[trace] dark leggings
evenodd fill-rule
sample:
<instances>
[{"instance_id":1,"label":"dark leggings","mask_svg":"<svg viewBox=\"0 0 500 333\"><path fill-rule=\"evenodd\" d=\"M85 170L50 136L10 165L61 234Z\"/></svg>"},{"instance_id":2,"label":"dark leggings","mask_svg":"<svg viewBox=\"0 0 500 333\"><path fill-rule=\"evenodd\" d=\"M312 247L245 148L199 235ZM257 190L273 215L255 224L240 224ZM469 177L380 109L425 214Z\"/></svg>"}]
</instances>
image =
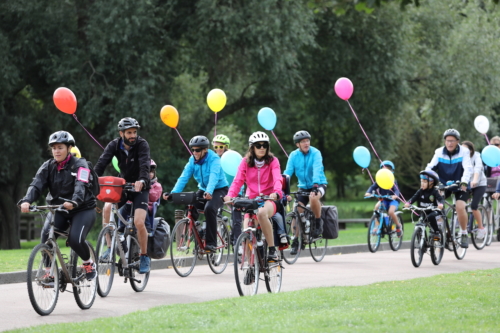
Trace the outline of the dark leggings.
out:
<instances>
[{"instance_id":1,"label":"dark leggings","mask_svg":"<svg viewBox=\"0 0 500 333\"><path fill-rule=\"evenodd\" d=\"M206 244L209 245L217 246L217 214L218 210L222 207L223 203L222 197L226 196L228 192L228 187L223 188L214 190L212 194L212 200L206 200L202 199L202 202L197 201L195 204L195 207L200 210L204 210L204 214L206 219ZM201 199L205 193L202 189L197 192L197 197Z\"/></svg>"},{"instance_id":2,"label":"dark leggings","mask_svg":"<svg viewBox=\"0 0 500 333\"><path fill-rule=\"evenodd\" d=\"M486 191L486 186L479 186L471 189L472 193L472 201L470 206L472 210L477 210L480 202L484 195Z\"/></svg>"},{"instance_id":3,"label":"dark leggings","mask_svg":"<svg viewBox=\"0 0 500 333\"><path fill-rule=\"evenodd\" d=\"M232 209L231 215L233 227L232 225L232 232L231 237L232 237L231 241L234 246L236 242L241 233L243 216L241 212L234 209Z\"/></svg>"},{"instance_id":4,"label":"dark leggings","mask_svg":"<svg viewBox=\"0 0 500 333\"><path fill-rule=\"evenodd\" d=\"M427 219L429 222L433 230L436 231L438 230L438 226L436 218L437 216L442 215L441 212L435 211L431 211L431 213L427 215Z\"/></svg>"}]
</instances>

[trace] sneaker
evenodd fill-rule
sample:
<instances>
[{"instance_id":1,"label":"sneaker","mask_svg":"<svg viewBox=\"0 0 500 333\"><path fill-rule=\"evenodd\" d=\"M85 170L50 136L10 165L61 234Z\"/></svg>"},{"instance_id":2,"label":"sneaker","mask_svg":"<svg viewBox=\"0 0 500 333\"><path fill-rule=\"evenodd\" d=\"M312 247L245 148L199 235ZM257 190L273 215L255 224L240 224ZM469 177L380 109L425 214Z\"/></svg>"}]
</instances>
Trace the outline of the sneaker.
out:
<instances>
[{"instance_id":1,"label":"sneaker","mask_svg":"<svg viewBox=\"0 0 500 333\"><path fill-rule=\"evenodd\" d=\"M292 245L290 254L292 255L296 255L298 252L298 241L296 237L292 242Z\"/></svg>"},{"instance_id":2,"label":"sneaker","mask_svg":"<svg viewBox=\"0 0 500 333\"><path fill-rule=\"evenodd\" d=\"M462 248L468 248L468 235L466 234L462 234L461 236L461 240L460 245Z\"/></svg>"},{"instance_id":3,"label":"sneaker","mask_svg":"<svg viewBox=\"0 0 500 333\"><path fill-rule=\"evenodd\" d=\"M403 231L402 231L401 227L397 227L396 232L397 237L399 238L403 235Z\"/></svg>"},{"instance_id":4,"label":"sneaker","mask_svg":"<svg viewBox=\"0 0 500 333\"><path fill-rule=\"evenodd\" d=\"M438 232L433 232L433 235L432 236L434 241L440 241L441 239L440 233Z\"/></svg>"},{"instance_id":5,"label":"sneaker","mask_svg":"<svg viewBox=\"0 0 500 333\"><path fill-rule=\"evenodd\" d=\"M288 244L288 242L287 235L285 234L281 234L280 237L280 243L283 244Z\"/></svg>"},{"instance_id":6,"label":"sneaker","mask_svg":"<svg viewBox=\"0 0 500 333\"><path fill-rule=\"evenodd\" d=\"M255 280L254 268L252 267L253 268L249 268L246 272L243 283L245 284L243 285L251 285Z\"/></svg>"},{"instance_id":7,"label":"sneaker","mask_svg":"<svg viewBox=\"0 0 500 333\"><path fill-rule=\"evenodd\" d=\"M100 261L105 261L109 259L110 253L110 248L107 248L105 252L101 254L100 259L99 257Z\"/></svg>"},{"instance_id":8,"label":"sneaker","mask_svg":"<svg viewBox=\"0 0 500 333\"><path fill-rule=\"evenodd\" d=\"M87 263L82 265L83 268L85 272L87 280L91 281L91 280L95 279L96 275L96 266L94 262L90 263Z\"/></svg>"},{"instance_id":9,"label":"sneaker","mask_svg":"<svg viewBox=\"0 0 500 333\"><path fill-rule=\"evenodd\" d=\"M485 238L486 234L486 229L484 228L482 229L477 229L476 238L476 239L481 240Z\"/></svg>"},{"instance_id":10,"label":"sneaker","mask_svg":"<svg viewBox=\"0 0 500 333\"><path fill-rule=\"evenodd\" d=\"M320 220L315 222L315 229L312 236L314 237L312 238L319 238L323 231L323 222L320 218Z\"/></svg>"},{"instance_id":11,"label":"sneaker","mask_svg":"<svg viewBox=\"0 0 500 333\"><path fill-rule=\"evenodd\" d=\"M217 252L217 250L216 246L207 244L204 249L205 251L205 253L213 253Z\"/></svg>"},{"instance_id":12,"label":"sneaker","mask_svg":"<svg viewBox=\"0 0 500 333\"><path fill-rule=\"evenodd\" d=\"M148 273L150 270L150 260L149 256L145 256L141 255L140 258L139 273L142 274Z\"/></svg>"},{"instance_id":13,"label":"sneaker","mask_svg":"<svg viewBox=\"0 0 500 333\"><path fill-rule=\"evenodd\" d=\"M279 257L277 251L275 251L271 253L271 252L268 253L267 260L269 262L275 262L279 261Z\"/></svg>"},{"instance_id":14,"label":"sneaker","mask_svg":"<svg viewBox=\"0 0 500 333\"><path fill-rule=\"evenodd\" d=\"M50 272L46 272L44 276L40 279L40 282L44 288L53 288L54 286L54 277L50 275Z\"/></svg>"}]
</instances>

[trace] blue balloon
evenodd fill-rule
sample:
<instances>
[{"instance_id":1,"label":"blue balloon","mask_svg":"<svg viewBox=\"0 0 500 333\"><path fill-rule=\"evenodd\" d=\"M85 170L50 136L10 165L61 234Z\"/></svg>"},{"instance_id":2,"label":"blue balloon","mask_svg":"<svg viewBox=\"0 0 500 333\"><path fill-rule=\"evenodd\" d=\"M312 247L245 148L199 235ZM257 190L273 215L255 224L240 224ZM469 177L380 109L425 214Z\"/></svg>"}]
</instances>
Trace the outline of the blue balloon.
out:
<instances>
[{"instance_id":1,"label":"blue balloon","mask_svg":"<svg viewBox=\"0 0 500 333\"><path fill-rule=\"evenodd\" d=\"M493 145L490 145L485 147L482 151L481 156L483 161L487 166L492 167L496 167L500 166L500 149Z\"/></svg>"},{"instance_id":2,"label":"blue balloon","mask_svg":"<svg viewBox=\"0 0 500 333\"><path fill-rule=\"evenodd\" d=\"M236 174L239 166L242 160L242 156L237 152L232 150L229 150L222 155L221 160L221 164L223 171L229 175L234 177Z\"/></svg>"},{"instance_id":3,"label":"blue balloon","mask_svg":"<svg viewBox=\"0 0 500 333\"><path fill-rule=\"evenodd\" d=\"M355 161L359 166L363 168L367 168L370 165L371 157L369 150L366 147L362 146L358 146L353 152L353 157Z\"/></svg>"},{"instance_id":4,"label":"blue balloon","mask_svg":"<svg viewBox=\"0 0 500 333\"><path fill-rule=\"evenodd\" d=\"M263 107L258 113L258 119L259 123L263 128L267 130L272 131L276 125L277 119L275 112L271 109L267 107Z\"/></svg>"}]
</instances>

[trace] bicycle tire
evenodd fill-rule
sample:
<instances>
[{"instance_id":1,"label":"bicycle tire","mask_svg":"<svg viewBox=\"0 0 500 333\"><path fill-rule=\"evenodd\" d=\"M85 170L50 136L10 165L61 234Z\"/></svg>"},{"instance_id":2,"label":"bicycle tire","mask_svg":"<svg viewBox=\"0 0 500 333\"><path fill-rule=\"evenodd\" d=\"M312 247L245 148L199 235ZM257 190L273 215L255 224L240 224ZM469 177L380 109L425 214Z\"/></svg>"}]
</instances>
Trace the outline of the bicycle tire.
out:
<instances>
[{"instance_id":1,"label":"bicycle tire","mask_svg":"<svg viewBox=\"0 0 500 333\"><path fill-rule=\"evenodd\" d=\"M451 229L452 225L451 220L452 222L453 214L452 216L453 211L451 208L447 208L444 213L443 217L445 222L444 232L443 232L445 237L444 244L445 248L449 251L453 252L453 238L451 235Z\"/></svg>"},{"instance_id":2,"label":"bicycle tire","mask_svg":"<svg viewBox=\"0 0 500 333\"><path fill-rule=\"evenodd\" d=\"M370 252L375 253L378 249L380 245L381 236L381 232L382 231L378 230L381 225L377 225L378 220L375 214L374 214L371 219L369 225L367 237L368 244L368 248Z\"/></svg>"},{"instance_id":3,"label":"bicycle tire","mask_svg":"<svg viewBox=\"0 0 500 333\"><path fill-rule=\"evenodd\" d=\"M127 276L130 282L132 289L137 292L142 292L146 287L149 280L150 272L142 274L139 273L140 267L140 259L141 251L138 240L132 236L128 236L130 240L130 243L128 247L128 251L126 255L127 259L128 267L128 274Z\"/></svg>"},{"instance_id":4,"label":"bicycle tire","mask_svg":"<svg viewBox=\"0 0 500 333\"><path fill-rule=\"evenodd\" d=\"M171 261L174 269L179 276L186 277L190 275L196 265L198 250L197 242L193 232L190 227L189 219L185 218L176 223L176 224L172 231L172 240L170 246Z\"/></svg>"},{"instance_id":5,"label":"bicycle tire","mask_svg":"<svg viewBox=\"0 0 500 333\"><path fill-rule=\"evenodd\" d=\"M398 251L401 247L404 235L404 225L402 217L402 212L400 211L395 213L396 214L398 221L401 225L401 229L402 233L400 237L397 236L396 230L396 226L393 221L391 224L391 231L389 235L389 244L392 250L394 251ZM394 226L394 230L392 230L392 229L393 224Z\"/></svg>"},{"instance_id":6,"label":"bicycle tire","mask_svg":"<svg viewBox=\"0 0 500 333\"><path fill-rule=\"evenodd\" d=\"M493 207L491 203L492 202L490 202L488 207L490 208L486 210L487 222L487 236L486 246L490 246L492 242L493 238L494 228L494 224Z\"/></svg>"},{"instance_id":7,"label":"bicycle tire","mask_svg":"<svg viewBox=\"0 0 500 333\"><path fill-rule=\"evenodd\" d=\"M451 226L452 240L453 249L455 256L458 260L462 260L465 256L467 249L468 248L462 248L460 244L461 234L460 226L458 221L459 220L455 218L456 214L455 210L453 210L452 220Z\"/></svg>"},{"instance_id":8,"label":"bicycle tire","mask_svg":"<svg viewBox=\"0 0 500 333\"><path fill-rule=\"evenodd\" d=\"M91 280L87 280L85 271L83 267L83 262L81 258L72 250L70 255L71 261L71 277L74 283L73 288L73 294L76 302L81 309L89 309L93 304L95 300L97 291L97 276ZM96 265L96 272L98 265L93 247L87 240L86 243L90 252L90 257Z\"/></svg>"},{"instance_id":9,"label":"bicycle tire","mask_svg":"<svg viewBox=\"0 0 500 333\"><path fill-rule=\"evenodd\" d=\"M285 218L285 227L288 239L290 240L290 244L289 248L285 250L281 250L281 256L286 263L290 265L294 264L300 256L302 249L302 231L301 222L297 218L296 212L292 212L287 214ZM298 246L297 253L294 255L291 254L292 246L291 246L296 239ZM298 235L299 236L295 237L295 233L298 229ZM295 225L292 227L293 220Z\"/></svg>"},{"instance_id":10,"label":"bicycle tire","mask_svg":"<svg viewBox=\"0 0 500 333\"><path fill-rule=\"evenodd\" d=\"M96 257L98 258L97 271L97 277L98 281L97 288L97 292L100 297L106 297L111 290L114 278L116 264L116 248L115 243L113 240L114 228L107 226L101 230L98 237L96 249ZM107 247L108 239L111 243L111 248ZM102 254L109 250L108 256Z\"/></svg>"},{"instance_id":11,"label":"bicycle tire","mask_svg":"<svg viewBox=\"0 0 500 333\"><path fill-rule=\"evenodd\" d=\"M485 235L485 236L482 240L477 238L477 234L478 224L477 220L474 217L473 213L471 212L469 216L470 229L469 231L471 240L474 246L477 250L481 250L486 246L487 240L487 235ZM485 216L486 216L484 208L482 205L478 205L478 210L480 213L482 222L484 227L487 228L488 225L485 222Z\"/></svg>"},{"instance_id":12,"label":"bicycle tire","mask_svg":"<svg viewBox=\"0 0 500 333\"><path fill-rule=\"evenodd\" d=\"M440 241L431 240L430 254L432 263L435 265L439 265L442 259L444 252L444 247L443 242L444 238L443 231L439 229L440 238L441 236Z\"/></svg>"},{"instance_id":13,"label":"bicycle tire","mask_svg":"<svg viewBox=\"0 0 500 333\"><path fill-rule=\"evenodd\" d=\"M27 287L30 301L35 311L42 316L48 315L53 312L58 300L59 292L59 271L57 265L57 260L54 261L55 265L53 286L51 286L51 282L43 281L43 278L46 273L45 267L48 259L51 263L52 262L54 254L53 250L46 244L38 244L32 251L29 258L27 270Z\"/></svg>"},{"instance_id":14,"label":"bicycle tire","mask_svg":"<svg viewBox=\"0 0 500 333\"><path fill-rule=\"evenodd\" d=\"M258 256L256 250L257 248L255 238L250 236L250 232L242 232L236 242L237 249L241 244L242 248L242 254L241 259L236 254L234 257L234 272L237 289L240 296L252 296L256 294L258 290L259 278L260 270Z\"/></svg>"},{"instance_id":15,"label":"bicycle tire","mask_svg":"<svg viewBox=\"0 0 500 333\"><path fill-rule=\"evenodd\" d=\"M265 261L264 278L266 286L267 291L270 293L277 293L281 290L282 282L282 276L283 270L281 265L281 261L269 263L266 259ZM267 258L268 250L267 243L264 248L264 258Z\"/></svg>"},{"instance_id":16,"label":"bicycle tire","mask_svg":"<svg viewBox=\"0 0 500 333\"><path fill-rule=\"evenodd\" d=\"M230 241L229 228L226 222L225 223L222 219L218 219L217 224L217 253L212 253L207 255L208 264L213 273L217 274L221 274L226 268L228 264L229 259L230 247Z\"/></svg>"},{"instance_id":17,"label":"bicycle tire","mask_svg":"<svg viewBox=\"0 0 500 333\"><path fill-rule=\"evenodd\" d=\"M318 262L322 261L326 253L328 241L328 239L320 238L313 239L311 235L310 234L309 243L309 248L311 256L312 257L314 261Z\"/></svg>"},{"instance_id":18,"label":"bicycle tire","mask_svg":"<svg viewBox=\"0 0 500 333\"><path fill-rule=\"evenodd\" d=\"M415 228L412 236L411 243L411 260L413 265L418 268L421 264L423 257L423 238L422 229L420 228Z\"/></svg>"}]
</instances>

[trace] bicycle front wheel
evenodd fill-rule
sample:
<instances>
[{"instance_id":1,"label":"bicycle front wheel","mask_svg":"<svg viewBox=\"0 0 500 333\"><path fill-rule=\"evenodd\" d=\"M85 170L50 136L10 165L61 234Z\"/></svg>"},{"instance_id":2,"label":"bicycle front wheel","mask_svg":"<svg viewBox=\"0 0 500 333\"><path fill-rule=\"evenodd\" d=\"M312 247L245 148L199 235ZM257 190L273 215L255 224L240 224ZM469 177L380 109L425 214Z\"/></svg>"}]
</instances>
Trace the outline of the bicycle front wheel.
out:
<instances>
[{"instance_id":1,"label":"bicycle front wheel","mask_svg":"<svg viewBox=\"0 0 500 333\"><path fill-rule=\"evenodd\" d=\"M421 264L423 257L423 250L424 236L421 228L417 227L414 230L412 237L411 244L411 259L412 263L415 267L419 267Z\"/></svg>"},{"instance_id":2,"label":"bicycle front wheel","mask_svg":"<svg viewBox=\"0 0 500 333\"><path fill-rule=\"evenodd\" d=\"M216 274L221 274L226 268L228 263L230 250L230 237L229 228L226 222L221 219L219 219L217 223L217 248L215 253L211 253L207 255L208 263L211 270Z\"/></svg>"},{"instance_id":3,"label":"bicycle front wheel","mask_svg":"<svg viewBox=\"0 0 500 333\"><path fill-rule=\"evenodd\" d=\"M74 284L73 287L73 294L76 302L81 309L89 309L93 304L96 296L97 286L97 277L89 281L86 277L86 273L84 268L82 259L73 251L71 251L71 276ZM93 247L87 240L86 243L90 252L90 258L95 262L97 267L98 265Z\"/></svg>"},{"instance_id":4,"label":"bicycle front wheel","mask_svg":"<svg viewBox=\"0 0 500 333\"><path fill-rule=\"evenodd\" d=\"M241 259L238 255L234 255L234 269L236 284L240 296L252 296L257 293L259 281L259 261L257 253L257 247L256 243L252 241L249 232L243 232L237 240L235 248L239 248L241 245L242 251Z\"/></svg>"},{"instance_id":5,"label":"bicycle front wheel","mask_svg":"<svg viewBox=\"0 0 500 333\"><path fill-rule=\"evenodd\" d=\"M301 235L302 233L301 226L300 222L296 216L295 211L286 215L285 222L285 227L287 236L290 241L291 246L287 249L281 251L281 255L285 262L290 265L294 264L296 262L300 255L302 247L302 239ZM297 245L297 250L295 254L292 254L293 247L294 245L294 241Z\"/></svg>"},{"instance_id":6,"label":"bicycle front wheel","mask_svg":"<svg viewBox=\"0 0 500 333\"><path fill-rule=\"evenodd\" d=\"M483 206L479 204L478 209L478 211L480 215L481 220L486 232L486 235L481 239L478 238L479 226L478 222L475 217L473 213L470 213L469 218L470 223L471 223L470 227L471 231L470 229L471 240L474 246L477 250L481 250L486 246L487 240L487 226L488 228L487 221L485 211Z\"/></svg>"},{"instance_id":7,"label":"bicycle front wheel","mask_svg":"<svg viewBox=\"0 0 500 333\"><path fill-rule=\"evenodd\" d=\"M171 259L174 269L179 276L186 277L193 271L196 263L198 249L196 239L193 232L190 227L189 219L186 218L179 221L172 230L172 240L170 246Z\"/></svg>"},{"instance_id":8,"label":"bicycle front wheel","mask_svg":"<svg viewBox=\"0 0 500 333\"><path fill-rule=\"evenodd\" d=\"M281 264L281 261L269 263L266 259L265 279L266 287L269 293L277 293L281 290L282 282L282 274L283 272ZM266 245L264 253L264 258L267 258L268 249Z\"/></svg>"},{"instance_id":9,"label":"bicycle front wheel","mask_svg":"<svg viewBox=\"0 0 500 333\"><path fill-rule=\"evenodd\" d=\"M379 230L379 227L381 227L380 223L375 215L373 215L370 221L368 231L368 247L370 251L370 252L375 253L378 249L380 245L381 236L381 230Z\"/></svg>"},{"instance_id":10,"label":"bicycle front wheel","mask_svg":"<svg viewBox=\"0 0 500 333\"><path fill-rule=\"evenodd\" d=\"M116 252L113 237L114 229L109 226L105 226L101 231L98 237L96 251L96 257L98 258L97 269L97 277L98 281L97 292L102 297L106 297L109 293L111 289L114 277L115 270Z\"/></svg>"},{"instance_id":11,"label":"bicycle front wheel","mask_svg":"<svg viewBox=\"0 0 500 333\"><path fill-rule=\"evenodd\" d=\"M461 247L461 230L459 222L455 211L453 211L451 227L451 231L453 242L452 241L455 257L459 260L460 260L464 258L467 250L467 248L465 248Z\"/></svg>"},{"instance_id":12,"label":"bicycle front wheel","mask_svg":"<svg viewBox=\"0 0 500 333\"><path fill-rule=\"evenodd\" d=\"M444 235L442 230L440 228L439 232L440 236L440 241L431 240L430 254L432 263L435 265L439 265L442 259L444 252Z\"/></svg>"},{"instance_id":13,"label":"bicycle front wheel","mask_svg":"<svg viewBox=\"0 0 500 333\"><path fill-rule=\"evenodd\" d=\"M142 292L146 287L150 276L150 272L143 274L139 274L140 266L140 257L141 251L138 240L134 237L130 236L129 235L130 241L129 249L127 254L128 258L128 275L132 289L137 292Z\"/></svg>"},{"instance_id":14,"label":"bicycle front wheel","mask_svg":"<svg viewBox=\"0 0 500 333\"><path fill-rule=\"evenodd\" d=\"M402 244L404 232L404 226L402 216L402 212L396 212L398 222L401 226L401 236L398 237L396 232L397 224L393 221L391 226L391 231L389 235L389 242L390 246L393 251L398 251L400 248ZM393 226L395 227L393 229L392 226Z\"/></svg>"},{"instance_id":15,"label":"bicycle front wheel","mask_svg":"<svg viewBox=\"0 0 500 333\"><path fill-rule=\"evenodd\" d=\"M27 275L27 284L30 301L34 309L38 314L43 316L48 315L54 310L58 299L59 291L59 271L57 265L57 261L53 259L54 253L48 245L44 244L38 244L32 251L28 262ZM56 267L51 268L52 261Z\"/></svg>"},{"instance_id":16,"label":"bicycle front wheel","mask_svg":"<svg viewBox=\"0 0 500 333\"><path fill-rule=\"evenodd\" d=\"M322 261L326 253L328 240L322 238L314 239L313 240L311 236L309 243L309 249L312 257L314 261L318 262Z\"/></svg>"}]
</instances>

